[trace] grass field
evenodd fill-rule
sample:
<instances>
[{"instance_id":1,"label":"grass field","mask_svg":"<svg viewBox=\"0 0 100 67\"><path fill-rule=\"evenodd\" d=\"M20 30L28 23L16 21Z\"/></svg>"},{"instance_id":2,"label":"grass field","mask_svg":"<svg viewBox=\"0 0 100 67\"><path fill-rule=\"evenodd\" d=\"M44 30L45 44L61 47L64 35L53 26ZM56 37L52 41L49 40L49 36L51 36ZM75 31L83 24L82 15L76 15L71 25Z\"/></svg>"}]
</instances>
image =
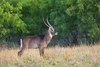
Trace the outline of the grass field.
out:
<instances>
[{"instance_id":1,"label":"grass field","mask_svg":"<svg viewBox=\"0 0 100 67\"><path fill-rule=\"evenodd\" d=\"M17 56L17 51L18 53L19 49L1 49L0 52L0 67L100 67L100 45L97 45L93 46L88 46L72 47L73 48L67 47L60 47L58 46L52 47L45 49L45 53L44 57L40 57L38 49L30 49L26 50L22 56L20 57Z\"/></svg>"}]
</instances>

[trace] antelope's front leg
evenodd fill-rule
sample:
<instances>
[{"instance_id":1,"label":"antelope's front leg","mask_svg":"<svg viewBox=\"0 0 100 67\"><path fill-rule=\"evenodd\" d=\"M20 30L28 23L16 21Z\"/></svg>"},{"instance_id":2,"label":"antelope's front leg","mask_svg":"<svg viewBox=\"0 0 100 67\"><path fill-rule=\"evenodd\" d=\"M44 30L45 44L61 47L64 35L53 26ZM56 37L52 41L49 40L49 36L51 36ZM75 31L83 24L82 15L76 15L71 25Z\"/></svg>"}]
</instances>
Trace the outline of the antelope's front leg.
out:
<instances>
[{"instance_id":1,"label":"antelope's front leg","mask_svg":"<svg viewBox=\"0 0 100 67\"><path fill-rule=\"evenodd\" d=\"M44 56L44 47L41 47L39 48L40 56Z\"/></svg>"}]
</instances>

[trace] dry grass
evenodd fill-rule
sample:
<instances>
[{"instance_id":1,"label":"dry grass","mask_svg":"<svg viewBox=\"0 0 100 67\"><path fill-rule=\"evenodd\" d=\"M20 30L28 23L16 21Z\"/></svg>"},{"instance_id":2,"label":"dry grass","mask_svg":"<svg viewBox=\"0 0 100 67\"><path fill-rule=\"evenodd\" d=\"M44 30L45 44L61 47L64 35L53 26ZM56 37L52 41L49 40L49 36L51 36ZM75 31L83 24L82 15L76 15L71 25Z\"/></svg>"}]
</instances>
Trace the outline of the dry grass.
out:
<instances>
[{"instance_id":1,"label":"dry grass","mask_svg":"<svg viewBox=\"0 0 100 67\"><path fill-rule=\"evenodd\" d=\"M72 47L73 48L67 47L60 47L58 46L45 49L45 53L44 57L40 57L39 54L39 53L38 49L32 49L26 50L22 56L23 57L19 57L18 58L17 53L19 50L20 49L5 49L0 51L0 67L100 67L100 45L97 45L93 46L88 46Z\"/></svg>"}]
</instances>

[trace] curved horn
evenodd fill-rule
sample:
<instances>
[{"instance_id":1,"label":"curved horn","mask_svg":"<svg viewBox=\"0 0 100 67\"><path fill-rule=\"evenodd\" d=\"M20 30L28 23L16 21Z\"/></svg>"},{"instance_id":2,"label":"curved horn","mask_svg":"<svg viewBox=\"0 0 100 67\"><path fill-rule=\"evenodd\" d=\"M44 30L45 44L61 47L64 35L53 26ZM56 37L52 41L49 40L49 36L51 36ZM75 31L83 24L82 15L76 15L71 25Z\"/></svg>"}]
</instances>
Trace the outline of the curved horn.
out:
<instances>
[{"instance_id":1,"label":"curved horn","mask_svg":"<svg viewBox=\"0 0 100 67\"><path fill-rule=\"evenodd\" d=\"M51 27L47 24L46 24L45 20L44 22L44 16L43 19L44 23L47 27Z\"/></svg>"},{"instance_id":2,"label":"curved horn","mask_svg":"<svg viewBox=\"0 0 100 67\"><path fill-rule=\"evenodd\" d=\"M52 26L49 22L47 17L47 22L50 27L52 27Z\"/></svg>"}]
</instances>

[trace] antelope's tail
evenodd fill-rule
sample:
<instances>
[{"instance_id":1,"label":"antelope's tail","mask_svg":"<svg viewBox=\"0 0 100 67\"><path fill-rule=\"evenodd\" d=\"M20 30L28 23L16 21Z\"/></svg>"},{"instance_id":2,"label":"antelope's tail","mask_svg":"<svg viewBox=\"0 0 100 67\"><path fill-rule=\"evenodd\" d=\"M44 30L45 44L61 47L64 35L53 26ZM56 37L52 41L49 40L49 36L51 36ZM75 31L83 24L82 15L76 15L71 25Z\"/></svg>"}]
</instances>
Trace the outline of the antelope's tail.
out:
<instances>
[{"instance_id":1,"label":"antelope's tail","mask_svg":"<svg viewBox=\"0 0 100 67\"><path fill-rule=\"evenodd\" d=\"M20 49L22 49L22 39L20 39Z\"/></svg>"}]
</instances>

